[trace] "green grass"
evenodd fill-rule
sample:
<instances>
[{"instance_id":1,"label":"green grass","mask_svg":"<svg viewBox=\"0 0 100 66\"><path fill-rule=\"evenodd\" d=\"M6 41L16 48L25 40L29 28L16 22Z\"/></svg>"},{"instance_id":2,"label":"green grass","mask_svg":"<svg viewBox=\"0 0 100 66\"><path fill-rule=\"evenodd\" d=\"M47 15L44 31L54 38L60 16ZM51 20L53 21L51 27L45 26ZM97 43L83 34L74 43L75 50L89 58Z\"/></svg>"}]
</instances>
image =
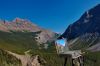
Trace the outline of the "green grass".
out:
<instances>
[{"instance_id":1,"label":"green grass","mask_svg":"<svg viewBox=\"0 0 100 66\"><path fill-rule=\"evenodd\" d=\"M100 66L100 52L86 52L88 53L84 55L85 59L84 62L85 66Z\"/></svg>"},{"instance_id":2,"label":"green grass","mask_svg":"<svg viewBox=\"0 0 100 66\"><path fill-rule=\"evenodd\" d=\"M37 47L37 41L36 43L35 39L37 33L30 33L32 32L29 33L25 32L27 33L23 32L16 32L10 33L4 32L0 32L0 48L6 50L7 50L18 53L23 53L28 50L31 49L37 49L38 45Z\"/></svg>"}]
</instances>

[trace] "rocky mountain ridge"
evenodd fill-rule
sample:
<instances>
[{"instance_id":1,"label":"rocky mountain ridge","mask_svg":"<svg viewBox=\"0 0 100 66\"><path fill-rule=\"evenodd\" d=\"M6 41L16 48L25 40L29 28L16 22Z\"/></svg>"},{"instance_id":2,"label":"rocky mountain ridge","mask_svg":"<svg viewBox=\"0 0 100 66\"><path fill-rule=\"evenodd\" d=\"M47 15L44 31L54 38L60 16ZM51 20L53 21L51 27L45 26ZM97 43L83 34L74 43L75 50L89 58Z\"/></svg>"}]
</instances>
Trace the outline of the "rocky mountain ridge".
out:
<instances>
[{"instance_id":1,"label":"rocky mountain ridge","mask_svg":"<svg viewBox=\"0 0 100 66\"><path fill-rule=\"evenodd\" d=\"M0 30L8 32L13 31L22 31L22 32L26 31L33 32L40 31L42 29L40 28L39 27L28 20L24 19L16 18L15 19L9 22L9 21L4 20L0 20Z\"/></svg>"},{"instance_id":2,"label":"rocky mountain ridge","mask_svg":"<svg viewBox=\"0 0 100 66\"><path fill-rule=\"evenodd\" d=\"M49 30L48 30L41 28L35 24L34 24L30 21L25 19L15 18L15 19L9 22L9 21L4 20L0 20L0 31L9 32L17 32L15 31L22 32L40 32L40 35L39 33L37 37L36 37L38 42L40 43L44 43L48 41L53 39L55 35L55 33Z\"/></svg>"},{"instance_id":3,"label":"rocky mountain ridge","mask_svg":"<svg viewBox=\"0 0 100 66\"><path fill-rule=\"evenodd\" d=\"M74 24L69 25L65 32L63 33L61 37L67 38L69 43L70 44L72 44L69 46L75 49L80 49L84 48L85 49L90 47L95 48L100 48L98 47L92 47L93 46L99 43L100 39L99 40L100 36L100 4L98 4L98 5L93 8L92 8L84 13L80 18L80 19L73 23ZM96 52L96 49L95 50Z\"/></svg>"}]
</instances>

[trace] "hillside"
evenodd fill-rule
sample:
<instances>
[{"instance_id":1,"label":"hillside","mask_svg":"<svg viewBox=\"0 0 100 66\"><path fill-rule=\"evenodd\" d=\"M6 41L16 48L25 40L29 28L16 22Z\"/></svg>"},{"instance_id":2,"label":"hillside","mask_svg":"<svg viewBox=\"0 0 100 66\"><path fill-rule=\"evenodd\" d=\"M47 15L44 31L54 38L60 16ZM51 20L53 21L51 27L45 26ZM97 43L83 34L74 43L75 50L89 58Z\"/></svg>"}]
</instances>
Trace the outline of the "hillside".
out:
<instances>
[{"instance_id":1,"label":"hillside","mask_svg":"<svg viewBox=\"0 0 100 66\"><path fill-rule=\"evenodd\" d=\"M23 66L21 65L26 66L28 65L29 66L33 65L34 66L34 64L38 66L61 66L63 63L63 59L58 56L56 52L56 49L54 40L56 37L56 33L53 32L45 29L43 29L36 26L34 27L30 26L28 27L32 29L32 31L28 29L28 30L26 29L29 24L33 25L32 24L32 23L27 24L23 27L25 27L24 31L21 27L22 25L24 25L22 21L16 21L19 23L17 24L21 23L23 24L20 24L21 26L17 25L16 23L12 21L13 22L0 22L0 24L3 24L0 27L0 49L3 51L0 51L1 55L0 53L0 66ZM15 29L14 29L15 25L17 26L15 31ZM5 26L5 24L6 24L8 23L10 24ZM37 29L38 29L39 28L39 30L34 30ZM15 55L16 53L16 57ZM7 29L4 29L5 28ZM25 59L22 59L23 58Z\"/></svg>"}]
</instances>

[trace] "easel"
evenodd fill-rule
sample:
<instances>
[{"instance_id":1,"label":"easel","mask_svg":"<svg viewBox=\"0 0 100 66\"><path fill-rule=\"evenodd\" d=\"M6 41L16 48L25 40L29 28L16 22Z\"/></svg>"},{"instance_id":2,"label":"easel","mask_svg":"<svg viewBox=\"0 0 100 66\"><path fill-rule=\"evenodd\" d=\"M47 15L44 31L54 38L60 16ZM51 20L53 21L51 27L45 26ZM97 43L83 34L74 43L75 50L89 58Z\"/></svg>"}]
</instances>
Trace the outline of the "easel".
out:
<instances>
[{"instance_id":1,"label":"easel","mask_svg":"<svg viewBox=\"0 0 100 66\"><path fill-rule=\"evenodd\" d=\"M62 51L59 52L58 50L57 52L60 56L64 58L64 65L62 66L66 66L67 64L68 58L72 59L71 60L71 64L69 65L74 66L84 66L84 59L82 54L83 54L81 50L69 50L69 47L67 43L67 39L62 37L58 38L58 40L61 39L65 40L65 46L62 48L61 49ZM59 48L56 47L56 49L60 49ZM57 44L56 42L55 44Z\"/></svg>"},{"instance_id":2,"label":"easel","mask_svg":"<svg viewBox=\"0 0 100 66\"><path fill-rule=\"evenodd\" d=\"M83 56L79 55L81 56L75 57L77 58L72 57L72 54L59 54L61 55L59 56L64 58L64 65L62 66L66 66L67 64L68 58L70 58L71 59L70 64L70 66L84 66L84 62L83 64L84 60Z\"/></svg>"}]
</instances>

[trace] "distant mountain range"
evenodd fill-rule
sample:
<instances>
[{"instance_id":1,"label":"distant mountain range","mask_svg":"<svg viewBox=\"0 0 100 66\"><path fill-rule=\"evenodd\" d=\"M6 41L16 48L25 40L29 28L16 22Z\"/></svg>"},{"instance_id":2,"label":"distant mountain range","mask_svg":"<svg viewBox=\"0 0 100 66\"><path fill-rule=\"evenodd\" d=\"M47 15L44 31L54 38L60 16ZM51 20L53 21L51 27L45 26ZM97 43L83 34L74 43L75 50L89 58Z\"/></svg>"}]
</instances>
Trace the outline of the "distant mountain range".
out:
<instances>
[{"instance_id":1,"label":"distant mountain range","mask_svg":"<svg viewBox=\"0 0 100 66\"><path fill-rule=\"evenodd\" d=\"M40 35L39 33L37 38L38 40L38 42L42 43L40 42L44 43L51 39L53 39L55 35L55 33L49 30L48 30L41 28L38 26L34 24L28 20L24 19L16 18L15 19L9 22L9 21L4 20L0 20L0 31L9 32L15 32L13 31L18 32L36 32L40 31Z\"/></svg>"},{"instance_id":2,"label":"distant mountain range","mask_svg":"<svg viewBox=\"0 0 100 66\"><path fill-rule=\"evenodd\" d=\"M94 51L100 51L100 4L98 4L98 5L93 8L92 8L84 13L80 18L80 19L73 23L74 24L69 25L65 32L63 33L61 37L67 38L69 43L69 46L74 49L88 49Z\"/></svg>"}]
</instances>

